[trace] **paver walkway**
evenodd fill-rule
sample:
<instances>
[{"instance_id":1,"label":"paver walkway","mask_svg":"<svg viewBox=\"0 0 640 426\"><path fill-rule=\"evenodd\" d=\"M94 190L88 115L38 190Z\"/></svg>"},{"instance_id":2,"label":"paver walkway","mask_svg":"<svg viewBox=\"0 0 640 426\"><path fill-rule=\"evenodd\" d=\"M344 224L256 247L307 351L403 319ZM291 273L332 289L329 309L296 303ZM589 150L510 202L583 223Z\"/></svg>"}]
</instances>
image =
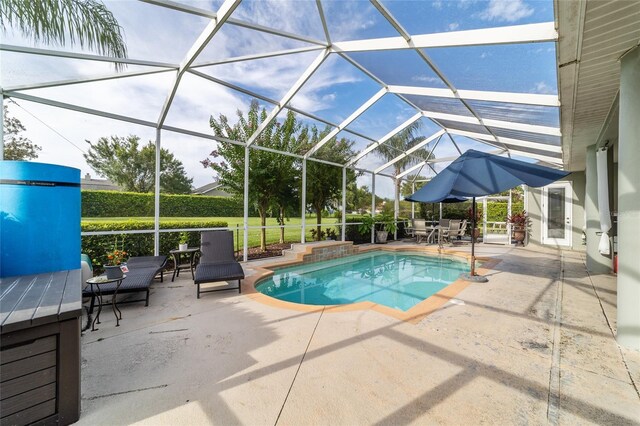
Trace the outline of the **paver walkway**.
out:
<instances>
[{"instance_id":1,"label":"paver walkway","mask_svg":"<svg viewBox=\"0 0 640 426\"><path fill-rule=\"evenodd\" d=\"M99 331L83 335L82 414L79 424L248 424L255 425L348 424L576 424L640 424L640 397L632 379L640 383L640 353L621 350L615 342L615 278L608 276L590 277L585 271L581 253L531 248L479 247L480 254L494 254L502 259L485 284L472 284L452 302L414 326L373 311L304 313L266 306L234 292L212 293L196 301L194 285L187 278L155 285L149 306L123 305L123 320L119 328L107 310Z\"/></svg>"}]
</instances>

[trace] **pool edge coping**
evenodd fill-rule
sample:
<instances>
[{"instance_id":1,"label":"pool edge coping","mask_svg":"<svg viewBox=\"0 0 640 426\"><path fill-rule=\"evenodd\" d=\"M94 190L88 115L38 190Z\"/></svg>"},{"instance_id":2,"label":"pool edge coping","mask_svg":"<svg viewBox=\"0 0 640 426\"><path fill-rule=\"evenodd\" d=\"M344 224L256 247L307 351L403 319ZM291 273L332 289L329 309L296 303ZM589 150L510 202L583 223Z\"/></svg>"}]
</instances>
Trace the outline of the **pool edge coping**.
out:
<instances>
[{"instance_id":1,"label":"pool edge coping","mask_svg":"<svg viewBox=\"0 0 640 426\"><path fill-rule=\"evenodd\" d=\"M415 324L439 309L472 283L458 278L441 290L425 299L406 311L397 310L387 306L368 301L339 305L311 305L289 302L274 298L259 292L255 287L257 283L274 274L274 269L284 267L300 265L304 263L304 256L312 254L313 248L319 246L309 245L304 251L296 253L294 258L286 259L279 259L267 264L251 267L256 272L242 281L242 293L249 298L268 306L302 312L346 312L364 310L372 310L399 320ZM429 247L414 245L369 245L365 246L357 246L358 254L374 251L388 251L392 252L405 251L434 254L442 254L465 258L468 262L471 257L469 253L447 248ZM483 275L491 271L501 260L493 257L476 257L477 261L483 262L482 266L477 269L478 274Z\"/></svg>"}]
</instances>

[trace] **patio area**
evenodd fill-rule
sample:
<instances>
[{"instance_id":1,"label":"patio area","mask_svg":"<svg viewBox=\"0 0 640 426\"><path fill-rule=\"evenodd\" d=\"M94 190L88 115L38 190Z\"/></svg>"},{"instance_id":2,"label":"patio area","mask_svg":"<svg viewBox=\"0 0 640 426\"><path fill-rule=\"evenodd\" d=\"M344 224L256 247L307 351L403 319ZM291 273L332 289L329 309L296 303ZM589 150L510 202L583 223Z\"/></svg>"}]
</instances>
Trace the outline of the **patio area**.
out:
<instances>
[{"instance_id":1,"label":"patio area","mask_svg":"<svg viewBox=\"0 0 640 426\"><path fill-rule=\"evenodd\" d=\"M232 291L208 294L197 300L190 276L154 284L148 308L140 304L122 305L123 319L117 329L112 313L104 310L99 330L82 335L82 414L78 424L373 424L444 423L457 424L590 423L622 425L640 423L640 353L621 349L615 342L616 280L613 275L588 276L584 267L584 253L529 247L479 246L478 255L499 257L487 284L473 283L440 309L415 325L371 310L340 312L320 308L315 312L301 312L268 306ZM244 264L248 276L258 262Z\"/></svg>"}]
</instances>

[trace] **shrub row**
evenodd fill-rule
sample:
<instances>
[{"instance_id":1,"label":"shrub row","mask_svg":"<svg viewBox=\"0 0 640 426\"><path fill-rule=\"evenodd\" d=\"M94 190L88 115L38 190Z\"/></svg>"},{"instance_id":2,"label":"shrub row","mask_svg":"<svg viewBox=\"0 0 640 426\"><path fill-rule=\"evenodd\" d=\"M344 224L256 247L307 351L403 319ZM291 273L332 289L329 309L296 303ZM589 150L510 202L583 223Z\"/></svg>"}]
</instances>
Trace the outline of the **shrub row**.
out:
<instances>
[{"instance_id":1,"label":"shrub row","mask_svg":"<svg viewBox=\"0 0 640 426\"><path fill-rule=\"evenodd\" d=\"M112 191L82 190L82 217L148 217L154 215L154 193L141 193ZM232 197L214 197L199 195L182 195L160 194L160 214L164 217L243 217L243 205L242 201Z\"/></svg>"},{"instance_id":2,"label":"shrub row","mask_svg":"<svg viewBox=\"0 0 640 426\"><path fill-rule=\"evenodd\" d=\"M116 248L126 251L129 256L144 256L153 255L154 249L154 233L141 233L139 234L127 234L82 236L82 252L87 254L91 259L94 266L100 270L107 261L107 253ZM148 230L154 228L154 222L150 220L128 220L103 223L91 223L83 222L81 228L83 232L139 230ZM210 228L227 227L227 222L219 221L162 221L161 229ZM160 237L160 253L168 256L170 250L178 248L180 232L161 232ZM190 247L198 247L200 243L200 231L188 231L189 237L188 243Z\"/></svg>"},{"instance_id":3,"label":"shrub row","mask_svg":"<svg viewBox=\"0 0 640 426\"><path fill-rule=\"evenodd\" d=\"M508 207L507 203L499 203L487 203L487 221L492 222L505 222L508 212ZM511 209L512 213L516 213L520 212L524 210L524 202L513 202Z\"/></svg>"},{"instance_id":4,"label":"shrub row","mask_svg":"<svg viewBox=\"0 0 640 426\"><path fill-rule=\"evenodd\" d=\"M466 202L460 203L443 204L443 218L448 219L469 219L468 210L471 206L471 203ZM508 204L505 202L487 202L487 222L505 222L508 211ZM420 217L430 220L437 220L439 216L439 208L437 203L433 209L431 204L420 203ZM524 208L524 203L521 201L512 203L512 213L521 212ZM478 203L477 208L482 211L482 203Z\"/></svg>"}]
</instances>

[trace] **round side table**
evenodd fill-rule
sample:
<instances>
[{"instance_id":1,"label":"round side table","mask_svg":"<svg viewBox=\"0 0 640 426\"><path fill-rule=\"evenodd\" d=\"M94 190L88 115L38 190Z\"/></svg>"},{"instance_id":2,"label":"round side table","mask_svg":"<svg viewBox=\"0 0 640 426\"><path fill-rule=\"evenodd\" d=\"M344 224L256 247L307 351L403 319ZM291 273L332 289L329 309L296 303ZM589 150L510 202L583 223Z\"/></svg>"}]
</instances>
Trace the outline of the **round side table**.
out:
<instances>
[{"instance_id":1,"label":"round side table","mask_svg":"<svg viewBox=\"0 0 640 426\"><path fill-rule=\"evenodd\" d=\"M97 296L98 302L98 311L92 323L92 331L96 331L95 326L96 322L100 325L100 315L103 303L103 295L100 287L109 284L116 283L116 287L112 297L112 308L117 322L116 327L119 326L119 320L122 319L121 311L117 307L116 300L117 292L122 282L126 278L126 274L119 278L109 279L105 275L90 278L85 282L91 286L92 292Z\"/></svg>"},{"instance_id":2,"label":"round side table","mask_svg":"<svg viewBox=\"0 0 640 426\"><path fill-rule=\"evenodd\" d=\"M186 270L187 268L191 270L192 279L195 279L193 270L195 255L201 250L198 248L187 248L187 250L180 250L178 249L170 250L170 254L172 255L174 262L174 269L171 282L173 282L176 276L180 277L179 276L180 270ZM180 261L182 255L189 255L189 263L182 264Z\"/></svg>"}]
</instances>

